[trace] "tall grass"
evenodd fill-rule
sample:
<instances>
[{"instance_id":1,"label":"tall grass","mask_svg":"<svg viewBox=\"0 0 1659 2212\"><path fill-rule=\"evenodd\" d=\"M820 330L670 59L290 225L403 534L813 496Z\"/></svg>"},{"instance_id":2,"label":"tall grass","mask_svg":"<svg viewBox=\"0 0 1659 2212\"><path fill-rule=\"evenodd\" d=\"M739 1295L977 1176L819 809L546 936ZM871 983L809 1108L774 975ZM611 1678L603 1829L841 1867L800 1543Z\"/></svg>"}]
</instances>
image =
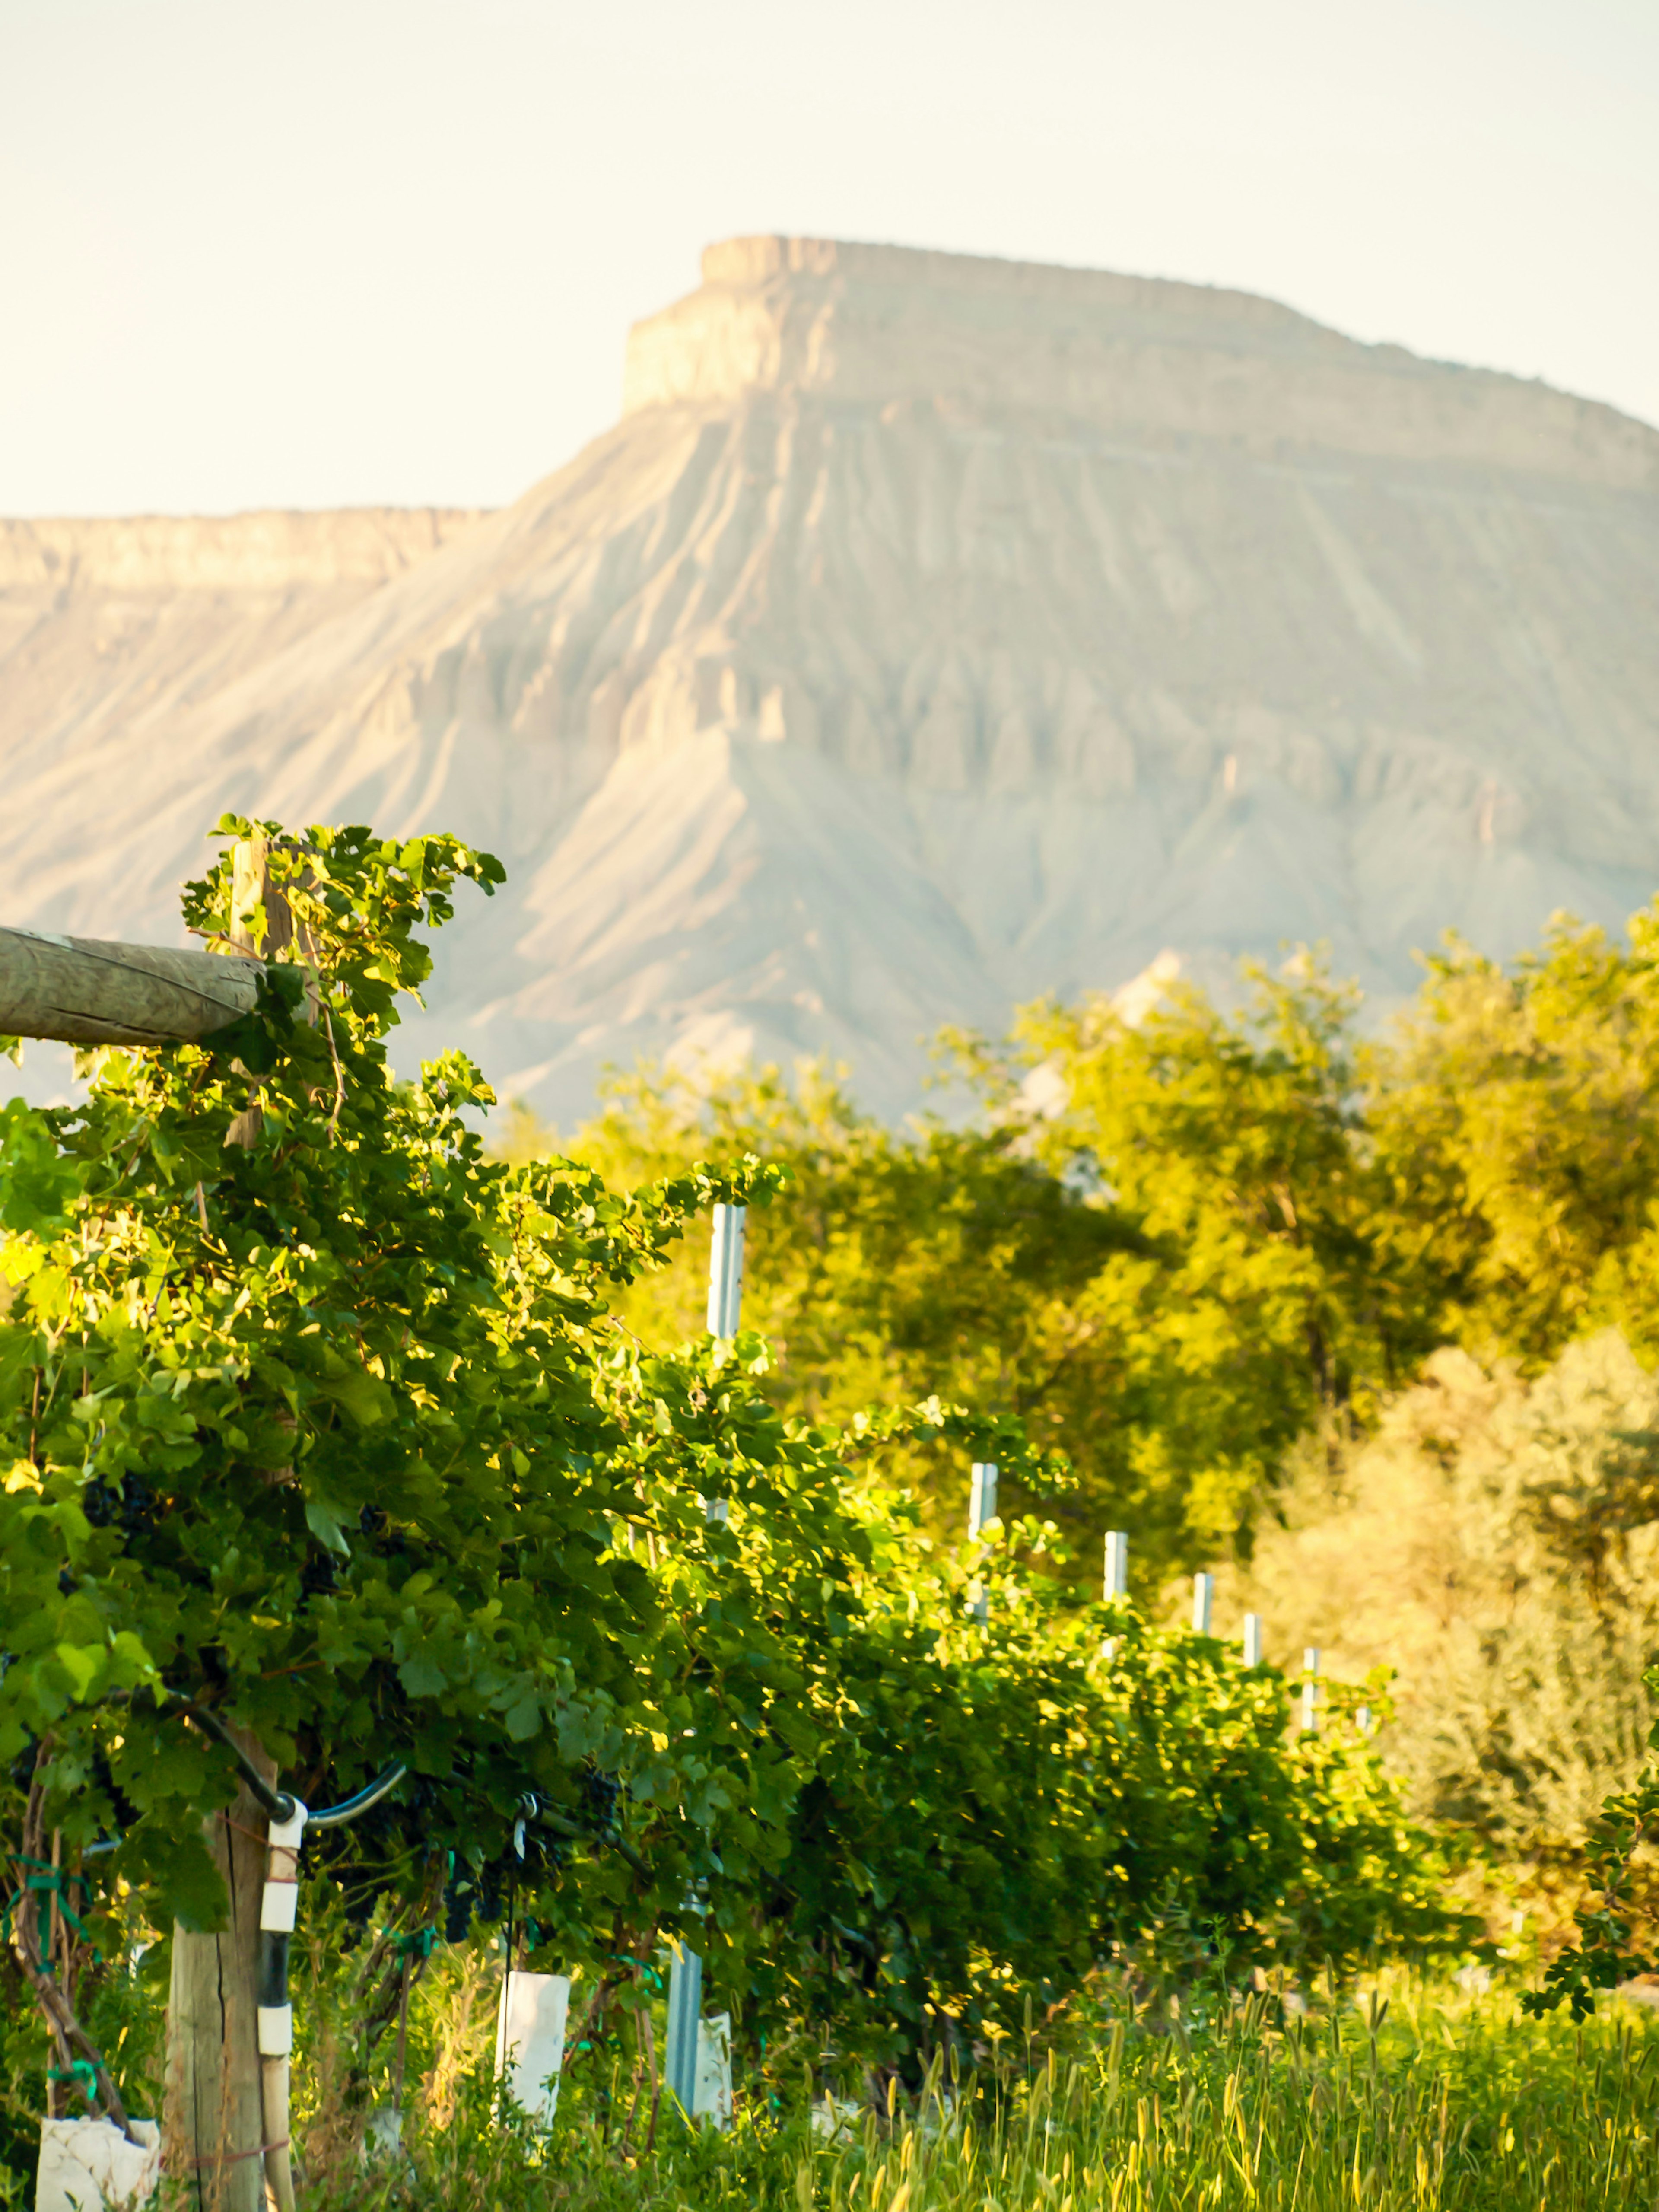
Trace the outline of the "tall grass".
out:
<instances>
[{"instance_id":1,"label":"tall grass","mask_svg":"<svg viewBox=\"0 0 1659 2212\"><path fill-rule=\"evenodd\" d=\"M1010 2097L975 2097L949 2127L908 2126L885 2139L866 2124L855 2153L811 2174L812 2200L854 2212L969 2212L992 2205L1072 2211L1164 2212L1165 2208L1252 2208L1252 2212L1327 2212L1327 2208L1450 2208L1652 2204L1659 2183L1653 2156L1659 2039L1632 2029L1536 2034L1513 2019L1421 2019L1407 2037L1346 2032L1337 2015L1272 2037L1248 2014L1200 2045L1166 2036L1133 2045L1120 2022L1095 2051L1065 2057L1056 2051Z\"/></svg>"},{"instance_id":2,"label":"tall grass","mask_svg":"<svg viewBox=\"0 0 1659 2212\"><path fill-rule=\"evenodd\" d=\"M649 2077L620 2044L573 2058L550 2136L499 2107L489 2072L500 1958L487 1933L436 1953L414 1995L406 2040L402 2149L364 2160L365 2111L388 2100L387 2039L368 2072L352 2057L349 1958L328 1946L321 1925L296 1962L302 2033L294 2087L308 2212L1591 2212L1659 2209L1659 2019L1616 1999L1587 2023L1524 2018L1511 1988L1478 1996L1392 1973L1361 2002L1328 1990L1306 2014L1285 2014L1276 1999L1187 1988L1184 2000L1135 2002L1127 1985L1109 1985L958 2075L939 2064L915 2094L844 2074L827 2110L822 2053L811 2080L799 2049L740 2081L738 2117L728 2135L692 2130L665 2100L648 2148ZM103 2022L136 2096L159 2080L162 1978L112 1983ZM20 2044L0 2076L11 2129L0 2161L0 2207L29 2203L44 2083ZM0 2021L4 2048L27 2020Z\"/></svg>"},{"instance_id":3,"label":"tall grass","mask_svg":"<svg viewBox=\"0 0 1659 2212\"><path fill-rule=\"evenodd\" d=\"M1286 2019L1264 1997L1221 2009L1214 2021L1148 2027L1102 2006L957 2079L937 2065L917 2097L890 2087L884 2108L848 2103L810 2124L807 2084L771 2083L750 2100L729 2136L693 2131L676 2115L649 2155L620 2141L627 2084L618 2072L584 2090L574 2076L558 2126L544 2143L524 2125L502 2126L476 2075L433 2117L411 2104L407 2161L368 2171L336 2167L316 2193L332 2206L375 2212L418 2206L451 2212L1516 2212L1659 2205L1659 2025L1626 2005L1583 2025L1526 2021L1508 1995L1471 2001L1449 1990L1405 1989Z\"/></svg>"}]
</instances>

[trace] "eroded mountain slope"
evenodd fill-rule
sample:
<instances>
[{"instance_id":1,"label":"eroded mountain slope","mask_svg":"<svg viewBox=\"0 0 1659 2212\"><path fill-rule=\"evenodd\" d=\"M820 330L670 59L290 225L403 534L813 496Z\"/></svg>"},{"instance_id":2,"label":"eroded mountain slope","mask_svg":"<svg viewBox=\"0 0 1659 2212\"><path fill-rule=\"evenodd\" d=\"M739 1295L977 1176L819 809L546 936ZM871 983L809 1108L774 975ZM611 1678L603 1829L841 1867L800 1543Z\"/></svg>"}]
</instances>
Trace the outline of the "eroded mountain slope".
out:
<instances>
[{"instance_id":1,"label":"eroded mountain slope","mask_svg":"<svg viewBox=\"0 0 1659 2212\"><path fill-rule=\"evenodd\" d=\"M462 1033L500 1084L567 1121L584 1109L600 1065L665 1052L828 1053L849 1060L868 1103L894 1111L916 1097L922 1036L945 1019L1000 1024L1015 999L1119 983L1170 945L1202 967L1312 938L1382 996L1411 987L1413 951L1451 924L1499 952L1532 939L1557 906L1614 923L1659 884L1659 433L1547 388L1354 344L1273 303L1181 285L815 241L748 240L710 250L702 289L633 334L622 422L508 511L485 518L295 518L358 553L237 587L167 583L167 560L200 577L216 524L156 560L155 590L72 580L0 662L0 893L8 918L52 927L165 933L202 824L221 808L460 830L508 860L507 895L465 908L412 1042Z\"/></svg>"}]
</instances>

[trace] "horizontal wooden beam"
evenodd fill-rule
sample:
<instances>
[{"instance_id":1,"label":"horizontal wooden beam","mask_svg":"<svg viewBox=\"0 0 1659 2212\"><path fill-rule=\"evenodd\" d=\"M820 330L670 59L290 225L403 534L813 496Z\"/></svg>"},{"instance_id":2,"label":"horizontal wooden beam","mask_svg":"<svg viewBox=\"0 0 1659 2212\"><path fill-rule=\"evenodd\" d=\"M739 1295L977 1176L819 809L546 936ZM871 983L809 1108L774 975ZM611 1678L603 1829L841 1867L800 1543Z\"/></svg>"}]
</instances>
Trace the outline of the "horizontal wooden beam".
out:
<instances>
[{"instance_id":1,"label":"horizontal wooden beam","mask_svg":"<svg viewBox=\"0 0 1659 2212\"><path fill-rule=\"evenodd\" d=\"M88 1045L104 1043L149 1045L205 1038L250 1013L256 1003L264 963L251 957L128 945L0 927L0 1034Z\"/></svg>"}]
</instances>

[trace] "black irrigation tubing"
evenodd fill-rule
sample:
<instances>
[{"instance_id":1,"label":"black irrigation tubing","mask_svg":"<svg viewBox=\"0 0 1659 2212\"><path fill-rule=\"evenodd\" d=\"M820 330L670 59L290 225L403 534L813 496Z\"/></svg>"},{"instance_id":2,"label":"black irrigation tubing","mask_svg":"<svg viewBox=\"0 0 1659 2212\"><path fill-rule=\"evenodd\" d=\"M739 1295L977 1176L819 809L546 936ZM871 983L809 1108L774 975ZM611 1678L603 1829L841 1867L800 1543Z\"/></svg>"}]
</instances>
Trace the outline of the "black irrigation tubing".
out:
<instances>
[{"instance_id":1,"label":"black irrigation tubing","mask_svg":"<svg viewBox=\"0 0 1659 2212\"><path fill-rule=\"evenodd\" d=\"M404 1763L398 1760L388 1766L377 1778L351 1797L334 1806L307 1814L307 1828L331 1828L349 1824L382 1800L404 1778L407 1771Z\"/></svg>"},{"instance_id":2,"label":"black irrigation tubing","mask_svg":"<svg viewBox=\"0 0 1659 2212\"><path fill-rule=\"evenodd\" d=\"M231 1754L252 1794L271 1819L284 1823L292 1819L297 1805L290 1795L272 1790L213 1711L186 1698L175 1698L175 1708L213 1736ZM339 1804L307 1813L307 1829L345 1826L380 1802L408 1771L403 1762L393 1762L370 1784ZM537 1805L532 1814L570 1838L614 1849L642 1879L650 1879L650 1869L635 1850L617 1832L605 1833L579 1825L545 1805Z\"/></svg>"},{"instance_id":3,"label":"black irrigation tubing","mask_svg":"<svg viewBox=\"0 0 1659 2212\"><path fill-rule=\"evenodd\" d=\"M231 1753L246 1786L270 1819L281 1824L292 1820L298 1807L290 1794L272 1789L211 1710L189 1700L178 1699L175 1707ZM334 1806L307 1813L307 1828L328 1828L347 1825L377 1803L402 1779L408 1770L402 1761L391 1764L375 1780L352 1796Z\"/></svg>"},{"instance_id":4,"label":"black irrigation tubing","mask_svg":"<svg viewBox=\"0 0 1659 2212\"><path fill-rule=\"evenodd\" d=\"M246 1753L237 1745L225 1726L210 1710L187 1699L177 1699L173 1707L230 1753L246 1785L270 1820L284 1823L293 1819L297 1803L289 1793L276 1791L264 1779Z\"/></svg>"}]
</instances>

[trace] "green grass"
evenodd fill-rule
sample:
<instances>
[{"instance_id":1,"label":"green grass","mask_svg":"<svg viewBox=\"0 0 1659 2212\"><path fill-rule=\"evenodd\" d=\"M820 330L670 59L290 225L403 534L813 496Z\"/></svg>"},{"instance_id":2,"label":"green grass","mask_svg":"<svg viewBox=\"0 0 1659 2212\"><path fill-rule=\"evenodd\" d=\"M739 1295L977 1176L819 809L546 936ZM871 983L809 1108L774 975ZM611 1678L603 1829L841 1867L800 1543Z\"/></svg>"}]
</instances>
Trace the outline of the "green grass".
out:
<instances>
[{"instance_id":1,"label":"green grass","mask_svg":"<svg viewBox=\"0 0 1659 2212\"><path fill-rule=\"evenodd\" d=\"M1659 2019L1615 2000L1586 2024L1522 2017L1515 1989L1478 1998L1392 1973L1362 2002L1328 2000L1288 2020L1273 2000L1204 2000L1133 2018L1123 1991L1109 1987L957 2081L937 2069L921 2094L872 2112L843 2079L848 2115L832 2142L810 2127L805 2071L799 2053L749 2090L732 2132L693 2131L665 2106L647 2153L648 2079L619 2051L591 2054L568 2072L558 2126L549 2139L496 2116L489 2072L499 1961L486 1938L438 1953L417 1991L409 2031L404 2156L365 2168L360 2159L361 2119L345 2111L337 1991L312 1984L294 2086L310 2212L1326 2212L1651 2211L1659 2205ZM19 2046L0 2103L10 2108L0 2204L31 2202L39 2082ZM160 2033L160 1979L148 1996L131 1980L101 2025L131 2047L130 2081L139 2087L139 2045ZM143 2063L153 2090L160 2049Z\"/></svg>"},{"instance_id":2,"label":"green grass","mask_svg":"<svg viewBox=\"0 0 1659 2212\"><path fill-rule=\"evenodd\" d=\"M1659 2202L1659 2023L1623 2004L1583 2026L1522 2019L1511 1996L1480 2000L1399 1988L1391 2002L1346 2003L1280 2024L1277 2007L1255 1998L1207 2027L1172 2023L1158 2033L1105 2013L1069 2022L1058 2042L1016 2049L957 2085L936 2069L921 2098L879 2113L860 2108L830 2142L807 2126L805 2081L792 2097L777 2084L724 2136L664 2124L650 2156L618 2148L628 2085L618 2073L603 2094L573 2080L564 2116L549 2144L492 2122L483 2084L473 2081L434 2127L410 2111L410 2164L370 2179L343 2169L320 2197L364 2212L419 2206L450 2212L1164 2212L1164 2208L1239 2208L1239 2211L1514 2212L1608 2207L1644 2212Z\"/></svg>"}]
</instances>

